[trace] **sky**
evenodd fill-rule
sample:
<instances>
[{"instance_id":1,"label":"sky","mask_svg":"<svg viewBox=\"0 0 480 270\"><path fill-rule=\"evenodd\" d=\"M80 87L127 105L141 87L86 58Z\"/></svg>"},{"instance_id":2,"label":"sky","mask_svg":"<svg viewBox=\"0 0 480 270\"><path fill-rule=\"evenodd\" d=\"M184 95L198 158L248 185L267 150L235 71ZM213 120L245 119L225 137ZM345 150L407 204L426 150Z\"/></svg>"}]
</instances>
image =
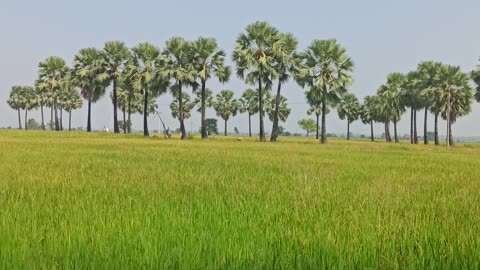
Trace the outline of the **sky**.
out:
<instances>
[{"instance_id":1,"label":"sky","mask_svg":"<svg viewBox=\"0 0 480 270\"><path fill-rule=\"evenodd\" d=\"M204 1L104 0L84 0L80 1L62 0L0 0L0 127L18 127L17 113L5 103L12 85L32 85L37 76L38 63L50 55L64 58L71 65L74 55L82 48L91 47L102 48L106 41L122 40L131 48L142 42L150 42L163 48L166 40L174 36L181 36L192 41L199 36L216 38L220 47L227 52L227 63L234 68L231 57L236 39L248 24L257 21L267 21L281 31L293 33L299 41L299 50L303 50L315 39L337 39L346 49L355 64L354 81L350 91L360 98L374 94L390 72L411 72L420 61L433 60L460 66L464 72L471 72L480 62L480 37L478 33L480 0L414 0L392 1L379 0L299 1L274 0L264 1L253 0L233 1L209 0ZM307 106L303 89L292 81L284 86L282 92L287 98L292 111L287 122L280 124L290 132L304 133L297 125L298 119L311 117L306 114ZM92 107L92 123L94 129L113 128L113 107L108 94ZM458 119L453 128L454 136L480 136L480 104L474 103L471 115ZM214 80L207 81L207 86L216 93L225 89L234 90L238 99L244 90L250 87L233 75L229 82L222 84ZM179 127L178 121L173 119L168 105L172 99L169 93L158 98L157 103L164 120L171 129ZM339 119L334 110L327 117L327 132L345 134L347 123ZM243 133L248 131L248 119L246 114L238 114L229 121L229 133L236 127ZM86 126L87 112L85 103L83 108L72 113L72 127ZM200 115L195 112L186 122L187 131L197 132L200 125ZM370 128L357 121L350 126L353 133L368 134ZM399 134L409 134L409 115L405 114L399 124ZM160 129L160 121L152 114L149 118L149 129ZM136 114L133 119L133 129L142 129L142 117ZM223 132L223 122L212 109L208 109L207 117L219 118L219 131ZM258 115L252 118L252 132L258 132ZM418 121L419 134L423 129L423 113L419 112ZM440 121L440 133L445 135L446 123ZM428 129L433 131L433 116L429 115ZM374 133L381 134L384 128L377 123ZM32 112L30 116L40 121L40 112ZM266 125L267 134L271 132L271 124L267 118Z\"/></svg>"}]
</instances>

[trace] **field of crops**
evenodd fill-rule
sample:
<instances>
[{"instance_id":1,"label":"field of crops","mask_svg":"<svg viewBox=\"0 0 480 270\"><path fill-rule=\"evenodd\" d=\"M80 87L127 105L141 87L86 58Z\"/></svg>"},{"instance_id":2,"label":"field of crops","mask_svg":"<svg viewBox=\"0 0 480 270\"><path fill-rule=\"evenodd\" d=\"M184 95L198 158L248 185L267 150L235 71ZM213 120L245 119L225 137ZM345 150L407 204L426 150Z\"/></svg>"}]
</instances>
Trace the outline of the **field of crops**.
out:
<instances>
[{"instance_id":1,"label":"field of crops","mask_svg":"<svg viewBox=\"0 0 480 270\"><path fill-rule=\"evenodd\" d=\"M156 139L133 135L5 131L0 131L0 269L67 268L156 268L254 269L258 268L309 269L335 268L410 269L480 269L480 145L459 145L449 150L432 146L331 140L328 145L321 145L314 139L295 139L283 138L276 144L217 137L202 142L198 137L188 141Z\"/></svg>"}]
</instances>

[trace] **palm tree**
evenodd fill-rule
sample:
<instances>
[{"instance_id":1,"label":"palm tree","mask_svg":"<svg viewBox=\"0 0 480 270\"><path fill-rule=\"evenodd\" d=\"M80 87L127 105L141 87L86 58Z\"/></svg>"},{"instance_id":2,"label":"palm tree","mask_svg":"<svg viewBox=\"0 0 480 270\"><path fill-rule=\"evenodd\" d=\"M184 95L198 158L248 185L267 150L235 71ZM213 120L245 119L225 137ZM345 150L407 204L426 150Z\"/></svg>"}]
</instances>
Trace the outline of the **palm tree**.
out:
<instances>
[{"instance_id":1,"label":"palm tree","mask_svg":"<svg viewBox=\"0 0 480 270\"><path fill-rule=\"evenodd\" d=\"M240 102L240 110L241 114L246 112L248 114L249 132L249 137L252 137L251 126L251 116L257 113L258 113L258 96L256 91L251 89L246 89L243 93L241 98L239 102Z\"/></svg>"},{"instance_id":2,"label":"palm tree","mask_svg":"<svg viewBox=\"0 0 480 270\"><path fill-rule=\"evenodd\" d=\"M323 99L321 95L322 95L322 91L310 89L305 92L306 99L309 106L307 110L307 114L310 115L314 114L316 117L316 137L317 141L320 137L319 132L320 125L319 122L319 118L322 113L322 103ZM326 112L326 113L330 113L327 105Z\"/></svg>"},{"instance_id":3,"label":"palm tree","mask_svg":"<svg viewBox=\"0 0 480 270\"><path fill-rule=\"evenodd\" d=\"M21 118L20 111L22 105L21 104L22 86L13 86L11 90L9 96L9 100L8 98L7 103L12 109L17 110L18 115L19 127L18 129L21 130L22 128Z\"/></svg>"},{"instance_id":4,"label":"palm tree","mask_svg":"<svg viewBox=\"0 0 480 270\"><path fill-rule=\"evenodd\" d=\"M219 48L215 39L199 37L196 41L192 43L193 57L194 64L197 71L197 75L200 80L201 89L200 96L201 127L202 139L207 139L208 137L205 123L206 101L207 96L206 81L214 75L219 81L223 83L228 81L230 77L231 71L230 67L225 65L225 52Z\"/></svg>"},{"instance_id":5,"label":"palm tree","mask_svg":"<svg viewBox=\"0 0 480 270\"><path fill-rule=\"evenodd\" d=\"M279 112L281 100L281 88L282 84L286 82L290 78L290 74L295 72L295 69L298 64L300 59L296 52L298 42L292 34L288 33L286 34L279 34L279 40L273 45L274 63L274 68L278 76L278 83L277 92L274 105L274 110L272 120L273 124L270 142L275 142L279 134L278 128L279 116Z\"/></svg>"},{"instance_id":6,"label":"palm tree","mask_svg":"<svg viewBox=\"0 0 480 270\"><path fill-rule=\"evenodd\" d=\"M41 117L41 129L44 130L45 130L44 112L44 108L48 103L49 98L47 94L48 93L43 92L38 86L39 85L35 85L35 91L38 101L38 106L40 107Z\"/></svg>"},{"instance_id":7,"label":"palm tree","mask_svg":"<svg viewBox=\"0 0 480 270\"><path fill-rule=\"evenodd\" d=\"M132 78L134 88L143 94L143 116L144 136L149 136L148 125L148 121L147 121L149 112L148 108L150 96L153 98L165 92L168 85L167 81L160 78L157 73L160 65L160 52L159 48L149 43L141 43L133 49L133 57L132 62L127 68L129 71Z\"/></svg>"},{"instance_id":8,"label":"palm tree","mask_svg":"<svg viewBox=\"0 0 480 270\"><path fill-rule=\"evenodd\" d=\"M202 112L202 108L209 108L213 107L214 102L214 98L213 93L210 89L206 88L205 91L197 91L195 92L196 96L193 102L194 102L196 108L197 107L197 112Z\"/></svg>"},{"instance_id":9,"label":"palm tree","mask_svg":"<svg viewBox=\"0 0 480 270\"><path fill-rule=\"evenodd\" d=\"M68 68L65 61L61 58L53 56L54 57L49 57L39 64L39 76L37 80L36 84L42 92L47 92L52 96L53 102L53 109L55 112L55 130L60 130L57 108L58 108L58 98L61 88L62 82L66 76L68 72Z\"/></svg>"},{"instance_id":10,"label":"palm tree","mask_svg":"<svg viewBox=\"0 0 480 270\"><path fill-rule=\"evenodd\" d=\"M190 96L186 93L182 93L183 112L182 113L182 114L185 120L191 117L191 111L195 105L195 103L190 101ZM179 97L175 97L173 101L170 103L170 107L171 113L173 118L178 119L179 115L180 117L179 102L178 103ZM178 95L178 90L177 93Z\"/></svg>"},{"instance_id":11,"label":"palm tree","mask_svg":"<svg viewBox=\"0 0 480 270\"><path fill-rule=\"evenodd\" d=\"M277 124L278 126L278 121L285 122L290 114L291 110L292 109L288 108L287 100L288 99L283 96L279 96L274 97L270 97L270 98L266 100L268 101L265 105L265 110L267 113L270 120L270 121L274 122L275 118L275 114L277 119ZM277 136L278 138L278 133Z\"/></svg>"},{"instance_id":12,"label":"palm tree","mask_svg":"<svg viewBox=\"0 0 480 270\"><path fill-rule=\"evenodd\" d=\"M62 108L66 110L69 114L68 123L68 131L71 131L71 116L72 110L80 109L82 107L83 103L81 98L79 94L74 87L65 87L63 92L62 93L60 101Z\"/></svg>"},{"instance_id":13,"label":"palm tree","mask_svg":"<svg viewBox=\"0 0 480 270\"><path fill-rule=\"evenodd\" d=\"M380 112L381 111L383 115L386 119L388 125L389 122L393 122L394 126L394 134L395 142L398 143L399 142L397 130L397 124L400 120L401 115L405 112L405 107L403 103L403 99L404 87L406 83L406 78L403 74L399 73L392 73L387 76L387 83L381 86L377 92L379 99L378 101L382 104Z\"/></svg>"},{"instance_id":14,"label":"palm tree","mask_svg":"<svg viewBox=\"0 0 480 270\"><path fill-rule=\"evenodd\" d=\"M113 84L113 103L114 133L119 133L120 131L118 126L117 107L117 81L123 70L124 66L129 58L131 57L129 49L126 46L124 42L118 41L109 41L111 42L106 42L104 48L101 53L103 59L102 64L104 71L99 78L103 81Z\"/></svg>"},{"instance_id":15,"label":"palm tree","mask_svg":"<svg viewBox=\"0 0 480 270\"><path fill-rule=\"evenodd\" d=\"M28 128L27 121L28 123L28 111L37 107L39 103L39 97L38 97L34 88L29 86L22 86L21 89L19 96L20 106L25 112L24 115L25 130L29 129Z\"/></svg>"},{"instance_id":16,"label":"palm tree","mask_svg":"<svg viewBox=\"0 0 480 270\"><path fill-rule=\"evenodd\" d=\"M91 108L92 104L98 101L105 93L106 88L109 81L100 80L101 74L105 74L104 67L102 64L102 55L96 48L86 48L80 50L78 54L74 58L73 68L71 72L72 80L72 84L80 89L80 93L87 102L87 132L91 132Z\"/></svg>"},{"instance_id":17,"label":"palm tree","mask_svg":"<svg viewBox=\"0 0 480 270\"><path fill-rule=\"evenodd\" d=\"M348 56L345 49L337 41L333 40L314 40L305 52L301 55L303 60L302 64L297 73L297 82L303 87L308 86L315 91L320 91L322 99L322 114L321 143L323 144L327 143L326 132L326 115L327 103L331 101L335 102L339 97L352 82L352 72L354 67L353 62Z\"/></svg>"},{"instance_id":18,"label":"palm tree","mask_svg":"<svg viewBox=\"0 0 480 270\"><path fill-rule=\"evenodd\" d=\"M163 56L162 65L159 70L160 77L165 81L174 80L173 84L178 87L178 94L174 90L174 97L178 97L179 109L180 112L184 112L183 105L182 94L183 86L191 86L194 90L197 87L195 82L197 71L192 63L193 61L193 56L192 43L180 37L174 37L166 42L166 47ZM186 140L186 132L183 113L180 113L178 118L180 123L181 139Z\"/></svg>"},{"instance_id":19,"label":"palm tree","mask_svg":"<svg viewBox=\"0 0 480 270\"><path fill-rule=\"evenodd\" d=\"M225 126L224 135L227 136L227 123L230 118L231 117L236 115L238 111L239 105L238 101L234 99L234 92L229 90L223 90L216 96L216 100L214 104L214 108L218 116L220 116L224 121Z\"/></svg>"},{"instance_id":20,"label":"palm tree","mask_svg":"<svg viewBox=\"0 0 480 270\"><path fill-rule=\"evenodd\" d=\"M451 126L455 123L457 118L466 115L471 111L471 107L474 95L472 90L469 85L469 76L461 71L459 66L442 65L439 69L438 74L438 85L434 88L430 88L425 91L426 95L430 94L438 98L442 117L447 120L447 135L446 144L447 148L454 143Z\"/></svg>"},{"instance_id":21,"label":"palm tree","mask_svg":"<svg viewBox=\"0 0 480 270\"><path fill-rule=\"evenodd\" d=\"M369 124L370 126L370 139L373 143L374 139L374 132L373 123L375 120L375 102L376 96L368 96L364 98L364 103L360 108L360 117L364 125L365 124Z\"/></svg>"},{"instance_id":22,"label":"palm tree","mask_svg":"<svg viewBox=\"0 0 480 270\"><path fill-rule=\"evenodd\" d=\"M259 124L260 142L266 142L265 138L264 123L263 119L264 115L264 98L263 89L271 89L272 79L276 77L277 72L273 66L273 60L274 56L273 47L280 37L278 30L270 25L266 22L256 22L247 26L244 33L240 34L236 41L236 46L233 53L233 60L236 64L237 72L237 76L242 79L247 83L253 85L258 84L258 98Z\"/></svg>"},{"instance_id":23,"label":"palm tree","mask_svg":"<svg viewBox=\"0 0 480 270\"><path fill-rule=\"evenodd\" d=\"M406 77L407 78L402 96L402 102L405 106L410 107L410 116L411 120L410 131L411 144L418 144L418 140L416 116L418 110L424 107L425 100L422 98L423 84L421 74L419 71L412 71L407 74Z\"/></svg>"},{"instance_id":24,"label":"palm tree","mask_svg":"<svg viewBox=\"0 0 480 270\"><path fill-rule=\"evenodd\" d=\"M337 111L340 119L343 120L347 119L347 140L350 140L350 124L358 119L360 115L360 104L357 99L355 95L349 93L345 94L344 94L338 105Z\"/></svg>"}]
</instances>

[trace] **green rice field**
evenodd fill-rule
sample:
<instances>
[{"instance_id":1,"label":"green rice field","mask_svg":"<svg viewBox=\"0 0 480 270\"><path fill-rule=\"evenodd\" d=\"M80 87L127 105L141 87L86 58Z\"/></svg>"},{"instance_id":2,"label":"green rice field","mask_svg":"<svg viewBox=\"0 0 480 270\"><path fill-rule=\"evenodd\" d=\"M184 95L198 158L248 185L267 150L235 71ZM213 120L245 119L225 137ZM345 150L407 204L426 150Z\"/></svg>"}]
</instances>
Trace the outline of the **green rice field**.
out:
<instances>
[{"instance_id":1,"label":"green rice field","mask_svg":"<svg viewBox=\"0 0 480 270\"><path fill-rule=\"evenodd\" d=\"M126 135L0 130L0 269L320 269L480 269L480 145L458 145L449 150L431 145L390 144L379 142L332 140L326 145L321 145L314 139L281 137L277 144L256 142L257 138L213 137L206 141L200 140L198 135L189 141L180 141L177 136L170 141L157 136L148 138L138 135Z\"/></svg>"}]
</instances>

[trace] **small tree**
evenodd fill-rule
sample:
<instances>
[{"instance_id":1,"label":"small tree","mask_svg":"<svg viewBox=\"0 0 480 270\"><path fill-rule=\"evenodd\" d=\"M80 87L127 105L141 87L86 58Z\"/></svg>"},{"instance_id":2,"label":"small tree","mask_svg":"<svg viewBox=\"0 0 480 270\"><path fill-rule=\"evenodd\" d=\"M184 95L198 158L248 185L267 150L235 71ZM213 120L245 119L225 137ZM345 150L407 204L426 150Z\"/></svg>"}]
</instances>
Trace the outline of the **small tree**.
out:
<instances>
[{"instance_id":1,"label":"small tree","mask_svg":"<svg viewBox=\"0 0 480 270\"><path fill-rule=\"evenodd\" d=\"M217 119L210 118L206 118L208 119L205 119L205 122L208 135L214 134L218 134Z\"/></svg>"},{"instance_id":2,"label":"small tree","mask_svg":"<svg viewBox=\"0 0 480 270\"><path fill-rule=\"evenodd\" d=\"M317 128L315 120L311 119L302 119L298 121L298 124L303 131L304 129L307 133L306 136L308 137L310 133L315 131Z\"/></svg>"},{"instance_id":3,"label":"small tree","mask_svg":"<svg viewBox=\"0 0 480 270\"><path fill-rule=\"evenodd\" d=\"M230 118L231 117L236 115L238 111L239 107L239 102L235 99L232 97L234 96L234 92L229 90L223 90L216 96L216 100L214 104L214 108L216 111L217 115L221 117L224 121L225 125L224 135L227 136L227 123Z\"/></svg>"}]
</instances>

